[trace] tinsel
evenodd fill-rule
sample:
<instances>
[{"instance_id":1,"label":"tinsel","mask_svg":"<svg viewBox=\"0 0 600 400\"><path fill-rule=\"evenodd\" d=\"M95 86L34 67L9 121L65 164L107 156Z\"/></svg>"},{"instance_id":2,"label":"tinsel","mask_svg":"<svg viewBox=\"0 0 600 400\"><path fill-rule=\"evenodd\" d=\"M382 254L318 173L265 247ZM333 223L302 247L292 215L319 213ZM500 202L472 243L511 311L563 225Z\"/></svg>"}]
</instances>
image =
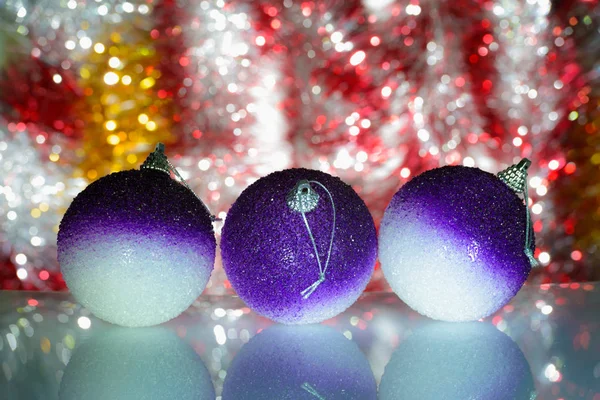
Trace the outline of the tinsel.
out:
<instances>
[{"instance_id":1,"label":"tinsel","mask_svg":"<svg viewBox=\"0 0 600 400\"><path fill-rule=\"evenodd\" d=\"M295 162L336 173L358 186L378 218L394 190L409 177L427 168L450 164L474 165L490 170L500 170L513 163L518 157L531 156L533 145L543 144L551 135L556 123L565 117L565 107L571 94L567 86L573 77L569 76L562 81L559 75L572 61L572 44L569 38L563 39L559 20L549 15L551 4L547 1L526 4L504 1L483 5L469 1L456 3L420 2L365 2L351 1L343 4L334 2L302 3L285 2L280 7L263 1L267 44L285 53L293 93L288 104L289 119L294 122L290 135L297 149ZM572 74L576 67L565 69Z\"/></svg>"},{"instance_id":2,"label":"tinsel","mask_svg":"<svg viewBox=\"0 0 600 400\"><path fill-rule=\"evenodd\" d=\"M113 25L111 30L100 36L98 41L79 68L79 84L85 95L85 101L82 107L81 115L85 121L83 147L84 156L80 167L81 171L88 179L93 180L109 173L137 166L157 142L173 143L171 124L177 117L171 101L163 90L156 89L163 77L163 73L159 67L160 58L151 35L152 21L136 13L122 22Z\"/></svg>"},{"instance_id":3,"label":"tinsel","mask_svg":"<svg viewBox=\"0 0 600 400\"><path fill-rule=\"evenodd\" d=\"M214 213L227 211L242 189L264 175L290 166L291 147L286 137L288 123L281 109L286 89L281 85L283 78L277 54L264 55L256 44L255 23L251 18L252 3L239 2L169 1L158 4L155 13L158 24L152 34L156 39L157 48L163 56L160 68L164 69L166 77L161 85L179 109L173 129L176 133L182 160L177 160L184 177L190 177L190 184Z\"/></svg>"},{"instance_id":4,"label":"tinsel","mask_svg":"<svg viewBox=\"0 0 600 400\"><path fill-rule=\"evenodd\" d=\"M275 2L174 0L47 3L9 0L2 5L0 48L10 49L0 54L0 108L7 145L26 134L33 147L41 137L46 148L60 144L60 171L54 161L35 172L48 181L94 180L109 172L135 167L158 140L166 141L183 177L221 219L240 192L256 179L273 171L296 166L318 169L339 176L354 186L378 221L393 193L415 174L440 165L464 164L496 172L523 157L530 157L531 208L541 267L532 275L532 282L583 280L596 277L598 235L593 223L598 124L595 112L597 93L597 1L570 1L566 2L498 0L486 2L471 0L441 3L430 0ZM40 236L49 238L65 207L56 206L43 213ZM31 258L43 260L49 271L57 271L53 248L49 241L32 249ZM208 287L219 294L230 288L219 268ZM30 229L20 218L2 235L16 237L13 232ZM29 277L21 281L43 290L48 286ZM382 289L380 274L376 273L373 289ZM19 206L36 208L25 199ZM19 270L13 258L9 269ZM11 238L3 247L15 247ZM13 155L2 151L3 160Z\"/></svg>"},{"instance_id":5,"label":"tinsel","mask_svg":"<svg viewBox=\"0 0 600 400\"><path fill-rule=\"evenodd\" d=\"M45 135L33 126L19 125L2 120L0 126L0 244L0 262L10 260L14 266L14 275L4 276L0 285L1 289L46 289L55 290L64 288L64 283L60 274L56 260L56 235L61 217L73 197L85 187L85 180L74 177L74 167L60 160L63 147L58 144L51 146L44 145ZM32 132L37 132L35 140L31 140ZM6 267L2 266L2 276Z\"/></svg>"}]
</instances>

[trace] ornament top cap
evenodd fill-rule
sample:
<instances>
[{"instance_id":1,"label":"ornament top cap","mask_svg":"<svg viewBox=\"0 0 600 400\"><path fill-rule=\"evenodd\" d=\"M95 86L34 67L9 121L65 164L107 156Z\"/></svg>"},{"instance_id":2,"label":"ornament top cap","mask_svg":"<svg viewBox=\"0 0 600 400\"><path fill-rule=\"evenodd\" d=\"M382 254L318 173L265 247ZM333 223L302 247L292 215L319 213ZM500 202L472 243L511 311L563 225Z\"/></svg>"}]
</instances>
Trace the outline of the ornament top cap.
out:
<instances>
[{"instance_id":1,"label":"ornament top cap","mask_svg":"<svg viewBox=\"0 0 600 400\"><path fill-rule=\"evenodd\" d=\"M157 143L153 152L149 154L149 155L143 163L140 169L152 169L164 172L170 175L171 167L165 153L165 145L162 143Z\"/></svg>"},{"instance_id":2,"label":"ornament top cap","mask_svg":"<svg viewBox=\"0 0 600 400\"><path fill-rule=\"evenodd\" d=\"M527 158L523 158L516 166L519 170L525 171L530 167L532 162L528 159Z\"/></svg>"},{"instance_id":3,"label":"ornament top cap","mask_svg":"<svg viewBox=\"0 0 600 400\"><path fill-rule=\"evenodd\" d=\"M311 186L309 180L301 180L296 183L294 188L289 192L286 201L289 208L297 212L301 212L303 213L312 211L317 207L319 200L319 196Z\"/></svg>"},{"instance_id":4,"label":"ornament top cap","mask_svg":"<svg viewBox=\"0 0 600 400\"><path fill-rule=\"evenodd\" d=\"M513 165L502 171L498 173L498 178L501 180L514 191L517 193L524 193L526 189L527 177L527 171L531 164L531 160L524 158L517 164Z\"/></svg>"},{"instance_id":5,"label":"ornament top cap","mask_svg":"<svg viewBox=\"0 0 600 400\"><path fill-rule=\"evenodd\" d=\"M179 173L176 168L173 167L169 161L165 153L165 145L160 142L156 144L155 149L145 160L140 168L143 169L151 169L161 171L170 176L171 172L179 179L181 184L191 192L200 202L210 216L212 222L221 220L211 213L207 206L189 186L185 180Z\"/></svg>"}]
</instances>

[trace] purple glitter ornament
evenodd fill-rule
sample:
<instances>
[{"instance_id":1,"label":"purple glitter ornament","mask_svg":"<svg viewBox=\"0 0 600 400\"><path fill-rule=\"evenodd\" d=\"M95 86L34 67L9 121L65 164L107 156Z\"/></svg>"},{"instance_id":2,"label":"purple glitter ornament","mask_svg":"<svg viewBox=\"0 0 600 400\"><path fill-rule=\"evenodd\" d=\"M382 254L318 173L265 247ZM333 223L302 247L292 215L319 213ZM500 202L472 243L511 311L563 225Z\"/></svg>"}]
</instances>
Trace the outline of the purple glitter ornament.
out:
<instances>
[{"instance_id":1,"label":"purple glitter ornament","mask_svg":"<svg viewBox=\"0 0 600 400\"><path fill-rule=\"evenodd\" d=\"M224 268L233 287L244 301L258 313L278 322L290 324L313 323L322 321L341 313L353 303L363 291L372 273L376 258L376 233L372 217L364 203L352 188L339 179L322 172L304 169L291 169L270 174L262 178L244 190L229 212L223 230L221 249Z\"/></svg>"},{"instance_id":2,"label":"purple glitter ornament","mask_svg":"<svg viewBox=\"0 0 600 400\"><path fill-rule=\"evenodd\" d=\"M223 388L223 400L265 400L278 399L313 400L322 399L371 400L377 399L377 386L368 361L355 343L331 328L322 325L294 326L275 325L260 333L241 349L234 359L227 373Z\"/></svg>"},{"instance_id":3,"label":"purple glitter ornament","mask_svg":"<svg viewBox=\"0 0 600 400\"><path fill-rule=\"evenodd\" d=\"M58 258L65 281L75 298L99 318L123 326L147 326L162 323L179 315L200 295L207 283L214 265L216 245L210 214L201 201L187 188L171 178L167 171L151 166L143 169L113 173L91 184L74 199L61 222L58 237Z\"/></svg>"},{"instance_id":4,"label":"purple glitter ornament","mask_svg":"<svg viewBox=\"0 0 600 400\"><path fill-rule=\"evenodd\" d=\"M459 166L444 167L428 171L412 179L395 194L385 213L380 230L379 255L383 272L392 288L401 299L418 312L435 319L454 321L476 320L491 314L507 303L519 290L527 278L533 262L534 239L527 210L517 191L526 195L526 172L528 159L500 173L498 177L478 169Z\"/></svg>"}]
</instances>

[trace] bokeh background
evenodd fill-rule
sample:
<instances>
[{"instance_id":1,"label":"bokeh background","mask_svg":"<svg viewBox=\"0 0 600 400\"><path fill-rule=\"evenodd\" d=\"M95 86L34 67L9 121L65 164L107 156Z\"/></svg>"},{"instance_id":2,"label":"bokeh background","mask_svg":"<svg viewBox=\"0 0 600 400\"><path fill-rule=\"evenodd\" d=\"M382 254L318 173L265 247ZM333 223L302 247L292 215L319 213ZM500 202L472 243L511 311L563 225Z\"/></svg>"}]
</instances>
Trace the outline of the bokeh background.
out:
<instances>
[{"instance_id":1,"label":"bokeh background","mask_svg":"<svg viewBox=\"0 0 600 400\"><path fill-rule=\"evenodd\" d=\"M300 165L334 174L351 184L368 205L377 223L395 191L415 174L443 165L470 165L495 173L527 156L534 162L529 172L530 204L541 266L532 273L529 283L574 282L600 279L600 8L597 0L560 1L538 0L349 0L345 1L239 0L54 1L0 0L0 289L65 290L56 259L56 235L61 217L75 195L91 182L111 172L138 167L157 142L165 142L172 163L214 213L223 218L235 199L247 185L270 172ZM207 290L214 295L231 292L219 261ZM388 288L377 268L368 290Z\"/></svg>"}]
</instances>

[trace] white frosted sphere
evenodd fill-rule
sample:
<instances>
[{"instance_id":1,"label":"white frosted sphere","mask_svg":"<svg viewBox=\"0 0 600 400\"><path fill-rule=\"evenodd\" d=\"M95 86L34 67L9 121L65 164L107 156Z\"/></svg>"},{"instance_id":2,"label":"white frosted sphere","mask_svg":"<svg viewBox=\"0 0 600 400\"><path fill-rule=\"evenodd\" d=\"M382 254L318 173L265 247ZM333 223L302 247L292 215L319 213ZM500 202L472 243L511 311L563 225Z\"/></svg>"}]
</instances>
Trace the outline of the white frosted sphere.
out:
<instances>
[{"instance_id":1,"label":"white frosted sphere","mask_svg":"<svg viewBox=\"0 0 600 400\"><path fill-rule=\"evenodd\" d=\"M380 226L379 241L379 257L383 273L395 293L414 310L431 318L448 321L474 321L492 314L510 301L523 285L531 269L530 261L525 251L526 241L526 209L522 200L498 177L476 168L453 166L434 169L417 176L403 186L394 196L386 210Z\"/></svg>"}]
</instances>

